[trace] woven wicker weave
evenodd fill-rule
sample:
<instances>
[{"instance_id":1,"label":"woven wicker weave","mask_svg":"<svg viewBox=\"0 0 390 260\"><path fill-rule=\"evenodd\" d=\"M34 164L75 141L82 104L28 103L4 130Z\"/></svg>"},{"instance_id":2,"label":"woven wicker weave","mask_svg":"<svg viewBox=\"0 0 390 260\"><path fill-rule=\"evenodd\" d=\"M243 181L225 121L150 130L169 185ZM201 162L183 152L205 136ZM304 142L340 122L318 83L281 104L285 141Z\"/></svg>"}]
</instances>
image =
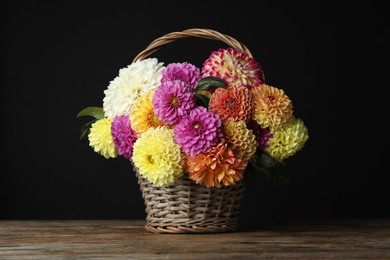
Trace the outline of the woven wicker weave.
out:
<instances>
[{"instance_id":1,"label":"woven wicker weave","mask_svg":"<svg viewBox=\"0 0 390 260\"><path fill-rule=\"evenodd\" d=\"M172 185L160 187L149 182L139 174L138 170L134 168L146 207L145 211L147 215L145 229L154 233L209 233L230 232L238 230L239 209L244 192L244 186L242 182L235 185L219 188L208 188L197 184L188 178L186 174ZM156 39L144 50L135 57L134 61L145 59L161 47L178 39L188 37L194 37L217 40L221 41L236 49L246 52L251 57L253 57L246 46L230 36L208 29L195 29L182 30L182 32L173 32Z\"/></svg>"},{"instance_id":2,"label":"woven wicker weave","mask_svg":"<svg viewBox=\"0 0 390 260\"><path fill-rule=\"evenodd\" d=\"M238 228L239 209L244 192L244 185L241 183L233 186L218 188L207 188L201 185L196 184L185 175L172 185L162 187L152 184L140 175L136 169L135 169L146 208L145 210L147 215L145 229L154 233L211 233L236 231Z\"/></svg>"}]
</instances>

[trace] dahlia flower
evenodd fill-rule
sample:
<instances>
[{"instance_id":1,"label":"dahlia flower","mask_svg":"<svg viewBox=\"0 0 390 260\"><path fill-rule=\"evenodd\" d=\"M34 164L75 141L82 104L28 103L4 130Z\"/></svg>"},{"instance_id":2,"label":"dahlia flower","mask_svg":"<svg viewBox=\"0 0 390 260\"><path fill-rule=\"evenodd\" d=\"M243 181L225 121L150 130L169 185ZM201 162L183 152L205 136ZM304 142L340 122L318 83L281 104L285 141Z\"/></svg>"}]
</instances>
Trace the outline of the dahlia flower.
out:
<instances>
[{"instance_id":1,"label":"dahlia flower","mask_svg":"<svg viewBox=\"0 0 390 260\"><path fill-rule=\"evenodd\" d=\"M183 82L192 89L195 88L198 82L201 78L201 76L200 69L189 63L186 62L182 63L174 63L168 64L166 68L163 70L162 75L161 83L178 80Z\"/></svg>"},{"instance_id":2,"label":"dahlia flower","mask_svg":"<svg viewBox=\"0 0 390 260\"><path fill-rule=\"evenodd\" d=\"M202 70L202 77L211 76L217 77L225 81L229 84L232 84L249 88L258 86L264 82L264 77L263 72L258 62L248 56L248 54L238 50L230 48L226 49L221 49L217 51L213 51L209 58L204 62Z\"/></svg>"},{"instance_id":3,"label":"dahlia flower","mask_svg":"<svg viewBox=\"0 0 390 260\"><path fill-rule=\"evenodd\" d=\"M94 151L102 155L107 159L109 158L113 158L117 157L118 153L112 138L111 131L111 126L112 120L107 118L101 118L91 125L90 132L88 136L90 146L93 147Z\"/></svg>"},{"instance_id":4,"label":"dahlia flower","mask_svg":"<svg viewBox=\"0 0 390 260\"><path fill-rule=\"evenodd\" d=\"M154 112L154 108L152 104L152 100L153 98L154 92L147 92L138 98L132 107L130 113L130 117L131 125L133 129L136 133L138 137L144 132L151 128L155 128L163 125L163 122L159 120L158 116Z\"/></svg>"},{"instance_id":5,"label":"dahlia flower","mask_svg":"<svg viewBox=\"0 0 390 260\"><path fill-rule=\"evenodd\" d=\"M139 96L145 93L156 89L160 85L160 81L162 77L163 63L158 63L157 58L150 58L140 61L139 60L133 63L126 68L121 69L118 76L115 79L111 81L108 87L104 92L105 96L103 100L103 107L105 116L111 119L118 115L129 114L131 107Z\"/></svg>"},{"instance_id":6,"label":"dahlia flower","mask_svg":"<svg viewBox=\"0 0 390 260\"><path fill-rule=\"evenodd\" d=\"M130 122L129 115L122 115L120 116L116 116L113 121L111 125L111 132L114 144L117 148L119 155L123 155L126 158L130 160L132 156L133 150L133 145L137 138L136 134L132 128Z\"/></svg>"},{"instance_id":7,"label":"dahlia flower","mask_svg":"<svg viewBox=\"0 0 390 260\"><path fill-rule=\"evenodd\" d=\"M209 109L219 116L224 123L230 120L238 121L242 120L246 120L250 118L251 114L252 104L250 92L246 87L230 85L226 88L217 88L211 97L209 104Z\"/></svg>"},{"instance_id":8,"label":"dahlia flower","mask_svg":"<svg viewBox=\"0 0 390 260\"><path fill-rule=\"evenodd\" d=\"M249 161L256 151L257 145L258 145L256 141L255 136L252 132L253 131L248 129L244 121L234 122L235 121L230 121L224 124L224 136L228 144L228 147L232 150L235 157L243 161Z\"/></svg>"},{"instance_id":9,"label":"dahlia flower","mask_svg":"<svg viewBox=\"0 0 390 260\"><path fill-rule=\"evenodd\" d=\"M183 173L183 167L184 163L179 146L173 141L173 130L168 128L166 127L150 128L138 138L134 145L133 157L132 158L134 164L138 169L140 174L146 178L150 182L160 186L174 183Z\"/></svg>"},{"instance_id":10,"label":"dahlia flower","mask_svg":"<svg viewBox=\"0 0 390 260\"><path fill-rule=\"evenodd\" d=\"M253 101L252 118L254 120L263 128L269 127L272 132L283 126L287 121L293 113L292 103L288 96L284 92L283 90L264 84L259 87L251 89L252 99Z\"/></svg>"},{"instance_id":11,"label":"dahlia flower","mask_svg":"<svg viewBox=\"0 0 390 260\"><path fill-rule=\"evenodd\" d=\"M211 148L209 152L205 153L201 153L193 157L186 155L185 169L189 174L189 178L196 182L207 187L215 187L219 188L223 185L227 186L235 184L243 179L243 172L246 167L246 163L235 157L232 151L222 139L221 143Z\"/></svg>"},{"instance_id":12,"label":"dahlia flower","mask_svg":"<svg viewBox=\"0 0 390 260\"><path fill-rule=\"evenodd\" d=\"M152 101L156 115L165 123L170 125L174 125L189 114L190 110L194 108L195 104L194 94L192 90L185 83L181 81L176 80L174 81L167 81L162 83L160 87L156 91Z\"/></svg>"},{"instance_id":13,"label":"dahlia flower","mask_svg":"<svg viewBox=\"0 0 390 260\"><path fill-rule=\"evenodd\" d=\"M222 122L219 117L212 112L203 107L198 107L192 110L187 118L183 118L174 128L175 137L175 141L180 145L183 152L189 155L194 156L202 152L206 152L213 146L219 143L221 137L223 136L222 131Z\"/></svg>"},{"instance_id":14,"label":"dahlia flower","mask_svg":"<svg viewBox=\"0 0 390 260\"><path fill-rule=\"evenodd\" d=\"M270 138L272 138L272 134L269 128L265 128L263 129L256 121L252 120L250 120L247 124L248 129L251 129L256 138L256 140L258 144L258 148L259 150L263 150L268 147L269 144L268 143Z\"/></svg>"},{"instance_id":15,"label":"dahlia flower","mask_svg":"<svg viewBox=\"0 0 390 260\"><path fill-rule=\"evenodd\" d=\"M269 141L269 146L265 149L272 157L280 161L281 161L293 155L298 151L302 149L308 139L308 131L303 122L303 121L292 116L285 126L285 127L273 133L273 137Z\"/></svg>"}]
</instances>

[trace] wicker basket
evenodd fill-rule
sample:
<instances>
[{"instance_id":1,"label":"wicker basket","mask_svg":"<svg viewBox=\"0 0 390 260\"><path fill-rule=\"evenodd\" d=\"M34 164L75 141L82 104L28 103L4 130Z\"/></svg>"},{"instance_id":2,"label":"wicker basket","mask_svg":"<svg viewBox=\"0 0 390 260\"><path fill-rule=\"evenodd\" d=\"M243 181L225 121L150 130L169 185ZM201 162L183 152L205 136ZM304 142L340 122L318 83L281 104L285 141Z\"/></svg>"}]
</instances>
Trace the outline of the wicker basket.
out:
<instances>
[{"instance_id":1,"label":"wicker basket","mask_svg":"<svg viewBox=\"0 0 390 260\"><path fill-rule=\"evenodd\" d=\"M192 181L184 174L175 184L161 187L153 184L149 182L139 174L138 170L134 167L138 180L146 208L147 215L145 229L154 233L209 233L230 232L238 230L239 209L244 192L244 185L242 182L235 185L219 188L207 188ZM135 57L134 61L141 60L147 57L161 47L178 39L188 37L194 37L217 40L221 41L236 49L246 52L251 57L253 57L246 46L230 36L208 29L189 29L181 32L173 32L165 35L151 42L147 48L141 52Z\"/></svg>"}]
</instances>

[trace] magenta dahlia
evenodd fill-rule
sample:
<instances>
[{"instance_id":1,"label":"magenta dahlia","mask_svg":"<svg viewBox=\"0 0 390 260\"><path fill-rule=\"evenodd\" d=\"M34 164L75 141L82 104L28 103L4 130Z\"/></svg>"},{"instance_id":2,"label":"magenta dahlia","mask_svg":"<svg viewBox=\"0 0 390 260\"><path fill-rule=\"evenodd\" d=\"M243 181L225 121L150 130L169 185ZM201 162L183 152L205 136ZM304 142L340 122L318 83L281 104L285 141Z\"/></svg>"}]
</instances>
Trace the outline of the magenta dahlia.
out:
<instances>
[{"instance_id":1,"label":"magenta dahlia","mask_svg":"<svg viewBox=\"0 0 390 260\"><path fill-rule=\"evenodd\" d=\"M130 122L129 115L122 115L120 116L115 116L115 117L111 125L111 133L114 143L117 148L119 155L123 155L126 158L130 160L132 157L133 150L133 146L137 138L136 134L132 128Z\"/></svg>"},{"instance_id":2,"label":"magenta dahlia","mask_svg":"<svg viewBox=\"0 0 390 260\"><path fill-rule=\"evenodd\" d=\"M191 156L195 156L202 152L204 153L209 151L212 147L219 143L220 139L223 135L222 130L222 121L217 115L203 107L198 107L192 110L187 118L184 118L175 126L174 131L175 136L174 137L175 141L181 146L183 152Z\"/></svg>"},{"instance_id":3,"label":"magenta dahlia","mask_svg":"<svg viewBox=\"0 0 390 260\"><path fill-rule=\"evenodd\" d=\"M167 81L162 83L162 84L156 91L153 98L152 103L154 107L154 111L157 116L161 120L166 124L173 125L177 124L180 120L188 115L190 111L194 108L195 104L195 100L193 91L184 82L177 80L172 81Z\"/></svg>"},{"instance_id":4,"label":"magenta dahlia","mask_svg":"<svg viewBox=\"0 0 390 260\"><path fill-rule=\"evenodd\" d=\"M173 81L178 80L182 81L188 85L191 89L195 88L198 82L201 78L201 74L200 69L193 65L189 63L185 62L181 63L174 63L168 64L166 68L163 70L161 82L162 83L169 81Z\"/></svg>"},{"instance_id":5,"label":"magenta dahlia","mask_svg":"<svg viewBox=\"0 0 390 260\"><path fill-rule=\"evenodd\" d=\"M250 120L247 125L248 129L252 130L253 133L258 144L258 148L259 150L263 150L267 148L269 145L269 141L272 137L273 135L269 128L268 127L264 129L255 121L254 120Z\"/></svg>"},{"instance_id":6,"label":"magenta dahlia","mask_svg":"<svg viewBox=\"0 0 390 260\"><path fill-rule=\"evenodd\" d=\"M263 83L264 83L264 75L262 70L258 62L252 58L251 59L247 53L231 48L226 49L220 49L211 53L210 57L204 62L202 70L202 77L211 76L217 77L227 82L235 85L247 87L247 88L256 87Z\"/></svg>"}]
</instances>

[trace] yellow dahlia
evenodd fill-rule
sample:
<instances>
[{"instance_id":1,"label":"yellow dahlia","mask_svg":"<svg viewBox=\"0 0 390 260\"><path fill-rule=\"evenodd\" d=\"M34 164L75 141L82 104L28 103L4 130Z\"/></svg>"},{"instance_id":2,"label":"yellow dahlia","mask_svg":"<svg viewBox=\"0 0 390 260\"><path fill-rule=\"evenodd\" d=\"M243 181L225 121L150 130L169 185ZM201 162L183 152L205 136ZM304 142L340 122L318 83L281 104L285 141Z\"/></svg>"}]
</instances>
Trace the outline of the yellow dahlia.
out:
<instances>
[{"instance_id":1,"label":"yellow dahlia","mask_svg":"<svg viewBox=\"0 0 390 260\"><path fill-rule=\"evenodd\" d=\"M236 121L245 120L249 119L251 114L252 106L251 96L249 91L246 87L230 85L226 88L217 88L211 97L209 104L209 109L220 117L223 122L227 122L230 120Z\"/></svg>"},{"instance_id":2,"label":"yellow dahlia","mask_svg":"<svg viewBox=\"0 0 390 260\"><path fill-rule=\"evenodd\" d=\"M284 92L283 90L264 84L260 86L251 89L252 99L253 101L252 118L254 120L263 128L269 127L272 131L276 130L284 125L293 113L292 103L288 96Z\"/></svg>"},{"instance_id":3,"label":"yellow dahlia","mask_svg":"<svg viewBox=\"0 0 390 260\"><path fill-rule=\"evenodd\" d=\"M163 125L163 122L159 120L157 116L154 112L154 108L152 102L154 91L148 92L142 95L138 98L134 104L131 109L130 115L131 127L136 133L138 137L150 128L155 128Z\"/></svg>"},{"instance_id":4,"label":"yellow dahlia","mask_svg":"<svg viewBox=\"0 0 390 260\"><path fill-rule=\"evenodd\" d=\"M227 145L222 138L222 142L215 146L207 153L201 153L193 157L187 155L185 165L185 169L189 174L189 178L199 184L209 187L215 187L219 188L223 185L227 186L232 185L242 180L243 176L243 171L245 170L247 163L235 157L233 152Z\"/></svg>"},{"instance_id":5,"label":"yellow dahlia","mask_svg":"<svg viewBox=\"0 0 390 260\"><path fill-rule=\"evenodd\" d=\"M113 141L111 133L111 126L112 120L107 118L101 118L91 125L90 132L88 136L90 146L93 147L94 151L102 155L107 159L110 158L114 158L118 156L117 149Z\"/></svg>"},{"instance_id":6,"label":"yellow dahlia","mask_svg":"<svg viewBox=\"0 0 390 260\"><path fill-rule=\"evenodd\" d=\"M140 174L142 175L150 182L160 186L174 183L183 173L183 160L179 146L174 141L173 137L174 135L173 130L165 126L162 127L150 128L135 142L133 149L133 155L132 159L134 164L138 169Z\"/></svg>"},{"instance_id":7,"label":"yellow dahlia","mask_svg":"<svg viewBox=\"0 0 390 260\"><path fill-rule=\"evenodd\" d=\"M236 158L240 159L243 161L248 161L254 154L258 145L256 139L255 135L247 127L244 121L234 122L235 121L230 121L224 125L224 135L229 147L233 152Z\"/></svg>"},{"instance_id":8,"label":"yellow dahlia","mask_svg":"<svg viewBox=\"0 0 390 260\"><path fill-rule=\"evenodd\" d=\"M297 119L293 116L291 116L290 120L286 123L285 127L273 133L273 137L269 141L269 145L265 150L274 158L281 161L293 155L298 151L302 149L308 139L308 131L304 124L302 120Z\"/></svg>"}]
</instances>

